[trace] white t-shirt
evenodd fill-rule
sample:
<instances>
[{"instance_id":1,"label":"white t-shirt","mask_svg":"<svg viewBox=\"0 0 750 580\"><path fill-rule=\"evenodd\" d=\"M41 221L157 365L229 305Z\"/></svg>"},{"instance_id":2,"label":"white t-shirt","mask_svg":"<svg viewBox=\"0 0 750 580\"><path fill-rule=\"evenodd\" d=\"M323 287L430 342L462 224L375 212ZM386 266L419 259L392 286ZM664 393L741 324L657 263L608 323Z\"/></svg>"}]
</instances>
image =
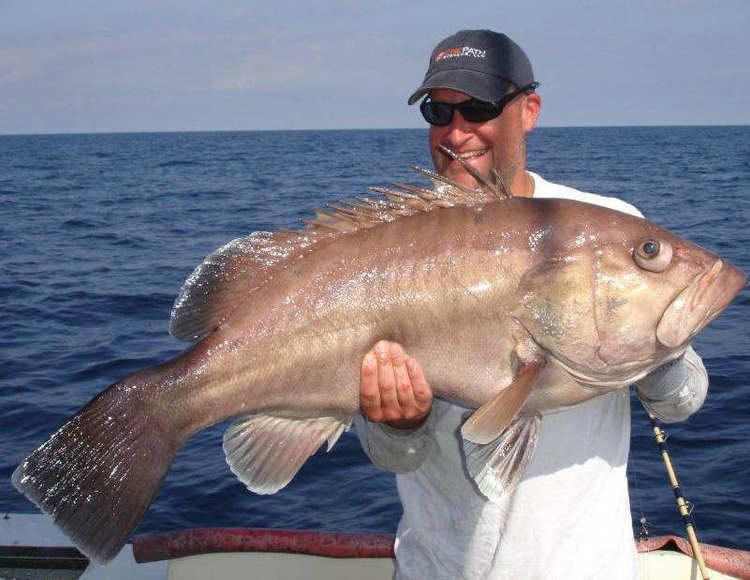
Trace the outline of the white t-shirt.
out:
<instances>
[{"instance_id":1,"label":"white t-shirt","mask_svg":"<svg viewBox=\"0 0 750 580\"><path fill-rule=\"evenodd\" d=\"M628 389L622 389L567 410L545 415L535 453L515 492L497 502L490 501L479 492L465 470L459 432L467 409L436 399L427 421L418 429L406 433L357 418L356 425L363 447L376 465L398 472L397 485L404 513L398 527L396 542L397 579L487 579L542 580L633 579L638 577L636 553L633 538L626 473L630 439L630 406ZM618 199L586 193L548 182L532 172L535 198L566 198L596 204L640 216L634 207Z\"/></svg>"}]
</instances>

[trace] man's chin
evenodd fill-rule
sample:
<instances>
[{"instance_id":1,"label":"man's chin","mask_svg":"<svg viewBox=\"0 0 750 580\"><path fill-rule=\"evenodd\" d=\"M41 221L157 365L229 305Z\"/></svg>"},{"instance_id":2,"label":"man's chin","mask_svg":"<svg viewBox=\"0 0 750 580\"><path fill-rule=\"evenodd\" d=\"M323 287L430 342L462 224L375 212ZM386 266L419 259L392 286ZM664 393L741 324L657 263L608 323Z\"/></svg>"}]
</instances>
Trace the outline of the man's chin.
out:
<instances>
[{"instance_id":1,"label":"man's chin","mask_svg":"<svg viewBox=\"0 0 750 580\"><path fill-rule=\"evenodd\" d=\"M472 189L477 189L479 186L475 179L461 166L457 167L450 167L445 171L441 173L444 177L457 184Z\"/></svg>"}]
</instances>

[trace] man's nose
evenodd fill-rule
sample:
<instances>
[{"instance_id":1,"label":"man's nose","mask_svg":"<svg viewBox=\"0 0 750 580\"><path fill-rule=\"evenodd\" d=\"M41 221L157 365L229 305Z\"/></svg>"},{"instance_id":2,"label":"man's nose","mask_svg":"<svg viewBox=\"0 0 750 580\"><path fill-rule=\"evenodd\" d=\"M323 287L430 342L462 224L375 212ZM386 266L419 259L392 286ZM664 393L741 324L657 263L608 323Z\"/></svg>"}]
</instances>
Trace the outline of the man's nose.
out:
<instances>
[{"instance_id":1,"label":"man's nose","mask_svg":"<svg viewBox=\"0 0 750 580\"><path fill-rule=\"evenodd\" d=\"M446 141L448 141L454 145L460 145L470 137L473 133L473 124L466 121L459 111L453 111L452 120L446 128Z\"/></svg>"}]
</instances>

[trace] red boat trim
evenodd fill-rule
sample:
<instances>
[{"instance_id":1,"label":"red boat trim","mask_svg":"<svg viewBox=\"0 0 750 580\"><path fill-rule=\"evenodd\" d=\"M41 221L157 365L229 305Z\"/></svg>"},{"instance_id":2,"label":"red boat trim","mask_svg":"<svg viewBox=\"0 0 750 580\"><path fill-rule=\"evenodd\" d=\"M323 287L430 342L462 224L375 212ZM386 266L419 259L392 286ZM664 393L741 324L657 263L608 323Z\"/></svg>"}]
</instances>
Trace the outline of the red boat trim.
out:
<instances>
[{"instance_id":1,"label":"red boat trim","mask_svg":"<svg viewBox=\"0 0 750 580\"><path fill-rule=\"evenodd\" d=\"M136 538L133 543L134 560L141 563L185 557L199 554L229 552L278 552L340 558L393 558L394 535L386 534L364 533L344 533L275 529L218 528L195 528L181 531L147 535ZM700 544L707 566L722 573L741 578L750 578L750 552L705 544ZM648 552L658 550L675 550L692 557L692 551L688 542L682 538L671 535L635 542L639 552Z\"/></svg>"},{"instance_id":2,"label":"red boat trim","mask_svg":"<svg viewBox=\"0 0 750 580\"><path fill-rule=\"evenodd\" d=\"M740 578L750 578L750 552L741 550L727 548L701 543L701 551L707 566L721 573ZM670 535L636 542L636 546L639 552L648 552L658 550L672 550L681 552L693 558L692 550L687 540L678 536Z\"/></svg>"},{"instance_id":3,"label":"red boat trim","mask_svg":"<svg viewBox=\"0 0 750 580\"><path fill-rule=\"evenodd\" d=\"M141 563L189 556L198 554L224 552L281 552L313 555L340 558L393 558L394 535L386 534L362 533L344 533L271 529L221 528L199 528L173 532L147 535L136 538L133 543L134 560Z\"/></svg>"}]
</instances>

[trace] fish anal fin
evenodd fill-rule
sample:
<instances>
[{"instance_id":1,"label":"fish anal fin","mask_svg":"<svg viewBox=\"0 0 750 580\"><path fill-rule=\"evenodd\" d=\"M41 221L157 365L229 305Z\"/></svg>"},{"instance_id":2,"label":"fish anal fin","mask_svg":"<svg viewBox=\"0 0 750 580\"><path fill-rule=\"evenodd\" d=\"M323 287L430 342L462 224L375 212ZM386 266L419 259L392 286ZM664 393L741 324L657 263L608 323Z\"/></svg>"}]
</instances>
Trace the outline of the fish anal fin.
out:
<instances>
[{"instance_id":1,"label":"fish anal fin","mask_svg":"<svg viewBox=\"0 0 750 580\"><path fill-rule=\"evenodd\" d=\"M530 362L519 364L515 375L510 385L501 390L496 396L476 410L462 426L461 431L463 438L477 444L487 444L496 438L507 428L518 413L527 399L544 365L544 360L536 359Z\"/></svg>"},{"instance_id":2,"label":"fish anal fin","mask_svg":"<svg viewBox=\"0 0 750 580\"><path fill-rule=\"evenodd\" d=\"M350 422L340 417L288 418L258 414L242 417L229 426L224 435L223 446L227 461L233 473L252 491L259 494L272 494L286 486L293 478L308 458L315 453L322 444L327 441L329 451L344 431L348 429Z\"/></svg>"},{"instance_id":3,"label":"fish anal fin","mask_svg":"<svg viewBox=\"0 0 750 580\"><path fill-rule=\"evenodd\" d=\"M467 469L481 493L493 501L497 501L513 491L519 482L533 456L538 439L541 426L541 416L516 418L495 440L481 446L464 439L463 445Z\"/></svg>"}]
</instances>

